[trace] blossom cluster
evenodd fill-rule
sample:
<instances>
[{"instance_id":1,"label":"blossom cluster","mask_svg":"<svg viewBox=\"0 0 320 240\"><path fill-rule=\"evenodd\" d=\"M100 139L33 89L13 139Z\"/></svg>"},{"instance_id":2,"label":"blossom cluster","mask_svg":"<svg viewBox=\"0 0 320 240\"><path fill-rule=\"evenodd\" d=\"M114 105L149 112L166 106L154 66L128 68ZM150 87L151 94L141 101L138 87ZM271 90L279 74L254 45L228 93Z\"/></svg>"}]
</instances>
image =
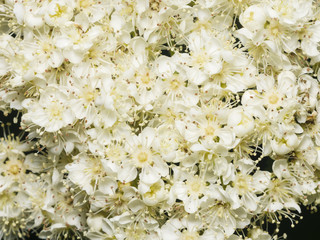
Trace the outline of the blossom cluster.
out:
<instances>
[{"instance_id":1,"label":"blossom cluster","mask_svg":"<svg viewBox=\"0 0 320 240\"><path fill-rule=\"evenodd\" d=\"M27 135L26 139L6 133L0 142L0 239L25 239L32 230L42 239L193 240L266 240L286 238L278 235L281 220L291 221L293 226L299 221L301 204L316 207L320 201L320 99L319 95L320 39L320 1L304 0L67 0L0 0L0 109L5 115L17 110L20 127ZM275 232L266 232L267 223L276 225Z\"/></svg>"}]
</instances>

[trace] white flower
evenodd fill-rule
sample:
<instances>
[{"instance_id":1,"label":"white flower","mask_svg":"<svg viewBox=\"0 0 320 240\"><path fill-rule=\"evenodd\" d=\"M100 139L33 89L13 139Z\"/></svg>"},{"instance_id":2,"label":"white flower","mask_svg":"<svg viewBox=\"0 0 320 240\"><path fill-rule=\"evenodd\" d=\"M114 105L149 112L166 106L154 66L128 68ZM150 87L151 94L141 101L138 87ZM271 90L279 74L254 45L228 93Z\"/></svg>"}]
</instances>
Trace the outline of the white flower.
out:
<instances>
[{"instance_id":1,"label":"white flower","mask_svg":"<svg viewBox=\"0 0 320 240\"><path fill-rule=\"evenodd\" d=\"M65 166L69 173L68 178L74 183L78 185L89 194L93 194L100 184L101 183L103 184L102 180L105 175L105 172L102 166L101 160L98 158L88 156L84 154L80 154L75 157L73 162Z\"/></svg>"},{"instance_id":2,"label":"white flower","mask_svg":"<svg viewBox=\"0 0 320 240\"><path fill-rule=\"evenodd\" d=\"M156 134L154 128L147 127L137 136L131 136L127 138L128 143L126 146L129 157L126 159L124 159L118 173L118 178L122 181L130 182L134 180L138 174L137 169L141 169L141 173L138 175L141 181L148 184L152 184L158 181L162 177L167 176L169 169L165 161L161 158L159 154L153 150L153 142L155 138Z\"/></svg>"},{"instance_id":3,"label":"white flower","mask_svg":"<svg viewBox=\"0 0 320 240\"><path fill-rule=\"evenodd\" d=\"M76 3L76 7L82 12L77 15L83 14L88 20L88 22L93 23L98 21L102 19L105 15L109 14L111 10L108 9L108 6L106 2L104 2L96 0L77 0Z\"/></svg>"},{"instance_id":4,"label":"white flower","mask_svg":"<svg viewBox=\"0 0 320 240\"><path fill-rule=\"evenodd\" d=\"M159 77L163 79L159 84L164 93L162 97L159 101L163 102L164 105L169 107L177 104L187 106L194 106L198 103L199 99L199 91L197 86L191 82L188 82L188 78L186 73L182 69L178 69L177 64L171 58L167 57L161 56L155 62Z\"/></svg>"},{"instance_id":5,"label":"white flower","mask_svg":"<svg viewBox=\"0 0 320 240\"><path fill-rule=\"evenodd\" d=\"M25 152L30 151L31 147L29 143L23 141L18 137L15 138L11 135L6 136L6 134L4 137L0 138L0 161L4 161L8 158L13 160L20 159L22 160L25 156Z\"/></svg>"},{"instance_id":6,"label":"white flower","mask_svg":"<svg viewBox=\"0 0 320 240\"><path fill-rule=\"evenodd\" d=\"M61 49L57 48L55 45L56 39L48 36L46 31L38 36L36 35L33 37L36 39L30 39L30 44L34 44L34 50L37 55L38 63L42 66L43 72L49 68L49 67L56 68L60 67L64 61L64 58ZM33 43L36 42L36 44Z\"/></svg>"},{"instance_id":7,"label":"white flower","mask_svg":"<svg viewBox=\"0 0 320 240\"><path fill-rule=\"evenodd\" d=\"M253 5L249 7L240 15L240 23L247 29L253 32L256 31L258 31L264 28L264 25L266 21L266 15L265 10L263 6L255 5Z\"/></svg>"},{"instance_id":8,"label":"white flower","mask_svg":"<svg viewBox=\"0 0 320 240\"><path fill-rule=\"evenodd\" d=\"M184 204L184 208L186 212L191 213L195 213L199 208L202 202L205 201L212 190L207 183L207 177L205 173L200 175L195 175L183 172L178 174L182 174L181 175L178 181L177 180L171 189L172 193L177 197L175 198L182 200Z\"/></svg>"},{"instance_id":9,"label":"white flower","mask_svg":"<svg viewBox=\"0 0 320 240\"><path fill-rule=\"evenodd\" d=\"M259 199L256 194L261 193L266 189L270 181L270 173L266 171L256 171L253 175L249 175L252 170L252 161L244 159L239 161L239 167L242 172L236 173L236 174L232 184L235 190L241 197L242 202L244 207L251 211L255 211L258 206Z\"/></svg>"},{"instance_id":10,"label":"white flower","mask_svg":"<svg viewBox=\"0 0 320 240\"><path fill-rule=\"evenodd\" d=\"M275 212L280 210L284 208L285 209L293 209L299 212L302 211L297 203L296 198L301 194L300 190L298 186L299 186L294 178L286 179L282 179L274 178L270 183L267 189L266 188L267 195L261 199L263 201L261 202L265 204L265 211L269 212Z\"/></svg>"},{"instance_id":11,"label":"white flower","mask_svg":"<svg viewBox=\"0 0 320 240\"><path fill-rule=\"evenodd\" d=\"M317 45L320 40L320 37L318 33L319 31L320 25L320 21L316 21L314 24L306 26L301 32L301 48L308 56L313 57L320 54L317 48Z\"/></svg>"},{"instance_id":12,"label":"white flower","mask_svg":"<svg viewBox=\"0 0 320 240\"><path fill-rule=\"evenodd\" d=\"M57 88L53 86L45 89L39 101L31 99L26 99L23 103L24 107L30 111L22 117L24 121L32 122L37 125L44 128L47 132L55 132L66 126L74 122L74 116L72 112L68 100L68 96L64 92Z\"/></svg>"},{"instance_id":13,"label":"white flower","mask_svg":"<svg viewBox=\"0 0 320 240\"><path fill-rule=\"evenodd\" d=\"M230 113L228 117L228 126L234 131L237 136L242 137L251 133L254 129L254 120L252 116L247 113L245 113L244 109L240 108L234 108Z\"/></svg>"},{"instance_id":14,"label":"white flower","mask_svg":"<svg viewBox=\"0 0 320 240\"><path fill-rule=\"evenodd\" d=\"M49 3L46 7L44 18L47 24L53 26L58 26L70 20L73 16L73 7L72 5L73 1L58 0L54 0L50 2Z\"/></svg>"},{"instance_id":15,"label":"white flower","mask_svg":"<svg viewBox=\"0 0 320 240\"><path fill-rule=\"evenodd\" d=\"M223 190L221 186L216 186L214 190L215 190L215 196L202 204L200 212L202 218L212 229L217 228L222 229L225 236L229 236L233 234L237 227L241 229L247 226L250 222L250 218L245 210L241 206L237 195L229 185L226 189L227 190Z\"/></svg>"},{"instance_id":16,"label":"white flower","mask_svg":"<svg viewBox=\"0 0 320 240\"><path fill-rule=\"evenodd\" d=\"M27 2L19 3L19 2L14 4L14 8L13 11L17 19L19 24L25 24L29 27L35 28L39 28L43 26L44 24L44 18L43 20L44 14L44 9L42 8L42 4L41 4L34 2Z\"/></svg>"},{"instance_id":17,"label":"white flower","mask_svg":"<svg viewBox=\"0 0 320 240\"><path fill-rule=\"evenodd\" d=\"M92 216L92 218L88 217L87 222L90 227L90 229L86 235L89 239L96 240L102 240L108 238L112 238L115 234L114 224L108 219L106 218L104 218L100 215L94 215L96 216ZM102 233L101 231L102 229Z\"/></svg>"},{"instance_id":18,"label":"white flower","mask_svg":"<svg viewBox=\"0 0 320 240\"><path fill-rule=\"evenodd\" d=\"M200 231L201 231L203 227L201 221L197 219L196 219L194 215L190 215L186 218L180 219L174 218L169 220L166 224L161 227L161 234L163 239L176 240L180 240L197 239L201 240L210 239L210 238L220 240L224 239L223 234L220 230L216 229L212 230L204 230L203 234L201 235L200 236Z\"/></svg>"},{"instance_id":19,"label":"white flower","mask_svg":"<svg viewBox=\"0 0 320 240\"><path fill-rule=\"evenodd\" d=\"M259 228L255 228L250 231L249 235L252 240L271 240L272 238L268 233Z\"/></svg>"},{"instance_id":20,"label":"white flower","mask_svg":"<svg viewBox=\"0 0 320 240\"><path fill-rule=\"evenodd\" d=\"M279 139L280 138L276 137L271 141L271 146L275 153L279 154L281 155L286 154L292 151L296 148L298 147L300 141L299 140L296 134L292 133L291 134L287 134L287 135Z\"/></svg>"},{"instance_id":21,"label":"white flower","mask_svg":"<svg viewBox=\"0 0 320 240\"><path fill-rule=\"evenodd\" d=\"M99 97L103 94L108 95L101 90L99 80L91 81L90 84L83 83L80 79L73 80L71 91L74 95L74 98L70 100L70 104L72 104L72 109L76 118L81 119L85 119L87 124L90 125L98 115L98 110L96 106Z\"/></svg>"},{"instance_id":22,"label":"white flower","mask_svg":"<svg viewBox=\"0 0 320 240\"><path fill-rule=\"evenodd\" d=\"M164 184L163 180L160 179L155 183L151 185L148 185L142 182L143 183L140 183L138 187L140 194L142 194L144 203L149 206L154 206L167 199L168 192L165 188L165 184Z\"/></svg>"},{"instance_id":23,"label":"white flower","mask_svg":"<svg viewBox=\"0 0 320 240\"><path fill-rule=\"evenodd\" d=\"M220 50L221 44L218 39L216 39L211 36L206 31L201 31L201 33L194 33L190 34L188 40L189 42L190 56L181 55L185 60L190 67L185 67L186 71L190 78L190 79L194 84L199 85L208 79L210 75L219 73L222 68L222 62Z\"/></svg>"},{"instance_id":24,"label":"white flower","mask_svg":"<svg viewBox=\"0 0 320 240\"><path fill-rule=\"evenodd\" d=\"M257 87L258 91L262 92L262 95L261 95L254 91L250 90L246 92L242 99L242 103L245 105L256 105L263 104L266 108L271 109L276 109L281 106L282 108L284 104L285 97L290 97L294 94L295 78L292 72L282 72L278 78L278 85L275 89L275 79L269 76L263 77L262 75L257 83ZM245 94L249 94L248 96Z\"/></svg>"},{"instance_id":25,"label":"white flower","mask_svg":"<svg viewBox=\"0 0 320 240\"><path fill-rule=\"evenodd\" d=\"M95 26L91 28L86 32L84 33L78 28L76 24L69 23L65 28L61 28L59 33L56 34L56 41L55 45L63 51L63 56L69 61L75 64L79 64L82 60L87 52L93 45L95 41L99 39L98 37L102 34L102 30L100 26Z\"/></svg>"},{"instance_id":26,"label":"white flower","mask_svg":"<svg viewBox=\"0 0 320 240\"><path fill-rule=\"evenodd\" d=\"M93 212L98 213L102 211L108 211L111 216L117 216L123 213L129 213L129 202L136 200L137 193L137 189L128 185L123 185L125 184L117 183L113 178L106 177L100 185L98 190L94 194L92 199L90 202L90 207Z\"/></svg>"}]
</instances>

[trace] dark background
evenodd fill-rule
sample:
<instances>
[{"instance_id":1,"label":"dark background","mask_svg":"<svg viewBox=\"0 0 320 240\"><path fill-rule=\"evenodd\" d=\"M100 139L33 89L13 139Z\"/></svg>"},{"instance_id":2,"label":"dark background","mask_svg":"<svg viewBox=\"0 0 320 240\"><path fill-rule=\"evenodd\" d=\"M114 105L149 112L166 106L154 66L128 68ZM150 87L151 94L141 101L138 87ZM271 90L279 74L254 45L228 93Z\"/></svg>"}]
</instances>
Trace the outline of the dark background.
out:
<instances>
[{"instance_id":1,"label":"dark background","mask_svg":"<svg viewBox=\"0 0 320 240\"><path fill-rule=\"evenodd\" d=\"M301 207L302 211L301 216L303 216L303 220L299 220L299 224L298 224L293 228L291 228L291 223L288 219L284 219L280 227L280 231L278 235L279 237L283 235L283 233L287 233L287 240L320 240L320 235L318 231L320 228L320 212L313 213L309 210L302 206ZM4 114L0 110L0 121L5 124L8 123L13 123L13 118L17 116L17 112L13 112L7 116L2 115ZM19 123L17 124L12 124L10 127L6 127L6 133L8 133L8 128L9 128L10 132L16 135L23 134L19 128ZM25 239L28 240L36 240L38 239L35 234ZM0 137L4 136L4 130L1 126L0 131ZM274 229L273 225L269 225L269 229ZM266 164L268 165L270 164L267 159ZM261 166L267 168L269 166ZM20 117L17 118L20 120Z\"/></svg>"},{"instance_id":2,"label":"dark background","mask_svg":"<svg viewBox=\"0 0 320 240\"><path fill-rule=\"evenodd\" d=\"M289 240L318 240L320 239L320 235L318 231L320 230L320 213L318 212L312 214L311 212L304 207L302 207L301 206L302 210L301 216L303 216L303 219L298 221L300 222L293 228L291 228L291 222L287 219L284 220L280 228L280 233L286 233L288 237L286 238Z\"/></svg>"}]
</instances>

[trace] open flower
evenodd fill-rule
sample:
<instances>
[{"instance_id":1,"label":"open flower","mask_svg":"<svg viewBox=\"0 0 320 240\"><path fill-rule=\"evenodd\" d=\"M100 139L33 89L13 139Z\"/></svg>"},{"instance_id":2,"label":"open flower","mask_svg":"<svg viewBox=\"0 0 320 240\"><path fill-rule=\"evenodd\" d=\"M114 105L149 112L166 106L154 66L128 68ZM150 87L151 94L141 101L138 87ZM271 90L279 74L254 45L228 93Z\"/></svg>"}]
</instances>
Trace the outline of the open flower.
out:
<instances>
[{"instance_id":1,"label":"open flower","mask_svg":"<svg viewBox=\"0 0 320 240\"><path fill-rule=\"evenodd\" d=\"M35 100L28 99L23 102L24 106L29 109L29 113L24 115L23 121L32 122L37 125L43 128L49 132L55 132L66 126L74 122L74 116L70 107L67 94L55 87L47 88L39 101Z\"/></svg>"},{"instance_id":2,"label":"open flower","mask_svg":"<svg viewBox=\"0 0 320 240\"><path fill-rule=\"evenodd\" d=\"M169 169L167 165L161 157L153 148L153 142L156 136L155 131L153 128L146 127L138 136L130 136L128 140L129 140L130 144L125 147L127 147L126 151L128 152L129 156L128 158L123 160L118 173L118 176L120 180L127 182L133 181L137 176L139 170L141 170L139 177L141 181L148 184L152 184L158 181L162 177L167 176Z\"/></svg>"}]
</instances>

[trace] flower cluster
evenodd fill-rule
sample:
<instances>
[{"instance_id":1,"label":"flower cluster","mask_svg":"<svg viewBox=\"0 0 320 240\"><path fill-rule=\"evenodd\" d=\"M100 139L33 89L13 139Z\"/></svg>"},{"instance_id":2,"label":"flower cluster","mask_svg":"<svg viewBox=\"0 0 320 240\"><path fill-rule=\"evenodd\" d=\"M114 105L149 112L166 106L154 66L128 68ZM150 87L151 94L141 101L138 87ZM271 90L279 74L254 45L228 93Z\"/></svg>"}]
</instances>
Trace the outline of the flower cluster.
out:
<instances>
[{"instance_id":1,"label":"flower cluster","mask_svg":"<svg viewBox=\"0 0 320 240\"><path fill-rule=\"evenodd\" d=\"M24 139L7 133L0 142L0 239L22 239L35 230L41 239L193 240L237 240L241 239L260 240L280 239L277 233L282 219L289 219L294 227L299 217L301 203L315 208L320 202L320 97L319 93L320 63L320 28L319 1L305 0L136 0L0 0L0 110L6 114L17 110L21 118L20 127L28 136ZM276 226L275 232L269 233L264 228L268 222Z\"/></svg>"}]
</instances>

